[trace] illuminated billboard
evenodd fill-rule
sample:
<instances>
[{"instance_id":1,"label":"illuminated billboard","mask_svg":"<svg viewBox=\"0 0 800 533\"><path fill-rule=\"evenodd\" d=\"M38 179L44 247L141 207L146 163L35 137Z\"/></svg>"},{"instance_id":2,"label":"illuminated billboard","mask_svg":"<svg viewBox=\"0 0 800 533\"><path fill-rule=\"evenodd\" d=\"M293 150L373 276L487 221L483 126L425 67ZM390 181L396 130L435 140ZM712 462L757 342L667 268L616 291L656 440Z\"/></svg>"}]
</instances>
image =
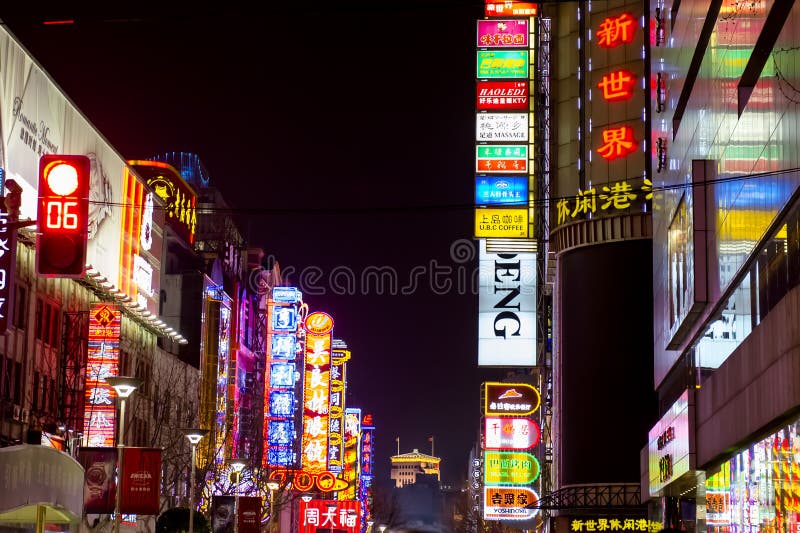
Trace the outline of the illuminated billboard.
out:
<instances>
[{"instance_id":1,"label":"illuminated billboard","mask_svg":"<svg viewBox=\"0 0 800 533\"><path fill-rule=\"evenodd\" d=\"M476 145L476 171L480 173L489 173L493 174L500 173L506 174L510 173L521 174L527 174L528 170L528 145L496 145Z\"/></svg>"},{"instance_id":2,"label":"illuminated billboard","mask_svg":"<svg viewBox=\"0 0 800 533\"><path fill-rule=\"evenodd\" d=\"M133 160L128 162L132 167L145 181L150 190L158 196L164 204L164 212L165 224L174 230L179 237L189 244L193 244L197 225L197 214L196 210L197 196L193 189L186 183L179 172L173 166L163 162L146 160Z\"/></svg>"},{"instance_id":3,"label":"illuminated billboard","mask_svg":"<svg viewBox=\"0 0 800 533\"><path fill-rule=\"evenodd\" d=\"M476 113L476 141L481 142L527 142L529 130L528 125L528 113Z\"/></svg>"},{"instance_id":4,"label":"illuminated billboard","mask_svg":"<svg viewBox=\"0 0 800 533\"><path fill-rule=\"evenodd\" d=\"M529 212L527 208L491 208L479 207L475 209L475 221L474 236L477 238L526 238L530 237L529 219L528 214Z\"/></svg>"},{"instance_id":5,"label":"illuminated billboard","mask_svg":"<svg viewBox=\"0 0 800 533\"><path fill-rule=\"evenodd\" d=\"M485 0L485 7L484 11L486 17L518 17L522 16L529 17L534 17L538 15L539 11L539 6L537 3L529 2L502 0Z\"/></svg>"},{"instance_id":6,"label":"illuminated billboard","mask_svg":"<svg viewBox=\"0 0 800 533\"><path fill-rule=\"evenodd\" d=\"M340 477L349 483L349 487L342 493L342 497L349 499L355 499L360 481L360 454L361 432L361 423L362 413L360 408L347 407L345 410L345 453L343 463L343 470Z\"/></svg>"},{"instance_id":7,"label":"illuminated billboard","mask_svg":"<svg viewBox=\"0 0 800 533\"><path fill-rule=\"evenodd\" d=\"M300 510L299 533L335 532L340 533L359 533L361 529L361 511L360 502L353 500L311 500L307 502L300 500Z\"/></svg>"},{"instance_id":8,"label":"illuminated billboard","mask_svg":"<svg viewBox=\"0 0 800 533\"><path fill-rule=\"evenodd\" d=\"M484 498L483 519L488 520L524 520L531 519L539 512L538 508L527 508L527 506L534 505L540 500L534 489L522 486L517 487L503 486L484 486Z\"/></svg>"},{"instance_id":9,"label":"illuminated billboard","mask_svg":"<svg viewBox=\"0 0 800 533\"><path fill-rule=\"evenodd\" d=\"M527 20L521 19L499 20L477 20L477 47L499 48L514 47L528 48L529 25Z\"/></svg>"},{"instance_id":10,"label":"illuminated billboard","mask_svg":"<svg viewBox=\"0 0 800 533\"><path fill-rule=\"evenodd\" d=\"M527 450L539 444L541 433L539 424L535 420L521 417L517 418L507 417L503 418L486 416L485 421L484 444L485 449L499 450L500 449Z\"/></svg>"},{"instance_id":11,"label":"illuminated billboard","mask_svg":"<svg viewBox=\"0 0 800 533\"><path fill-rule=\"evenodd\" d=\"M507 78L513 78L528 79L529 73L529 55L528 50L477 50L477 78L484 79Z\"/></svg>"},{"instance_id":12,"label":"illuminated billboard","mask_svg":"<svg viewBox=\"0 0 800 533\"><path fill-rule=\"evenodd\" d=\"M302 469L312 472L328 471L328 444L330 397L331 341L333 320L330 315L320 312L315 312L308 315L304 323L306 334L303 428L302 451Z\"/></svg>"},{"instance_id":13,"label":"illuminated billboard","mask_svg":"<svg viewBox=\"0 0 800 533\"><path fill-rule=\"evenodd\" d=\"M505 415L526 416L533 414L539 408L541 399L538 391L532 384L523 383L485 382L484 387L484 415L489 416Z\"/></svg>"},{"instance_id":14,"label":"illuminated billboard","mask_svg":"<svg viewBox=\"0 0 800 533\"><path fill-rule=\"evenodd\" d=\"M84 420L84 437L89 447L107 447L114 446L115 440L116 418L115 392L105 378L118 375L119 351L121 324L121 312L117 305L100 302L91 303L89 314L89 324L86 379L85 385Z\"/></svg>"},{"instance_id":15,"label":"illuminated billboard","mask_svg":"<svg viewBox=\"0 0 800 533\"><path fill-rule=\"evenodd\" d=\"M675 481L688 472L695 469L695 455L691 443L692 420L694 420L694 396L686 389L677 400L649 432L648 439L648 449L649 491L651 497L661 496L664 487Z\"/></svg>"},{"instance_id":16,"label":"illuminated billboard","mask_svg":"<svg viewBox=\"0 0 800 533\"><path fill-rule=\"evenodd\" d=\"M477 176L475 186L475 203L480 206L487 205L504 205L508 204L527 205L528 201L528 176L503 176L499 177Z\"/></svg>"},{"instance_id":17,"label":"illuminated billboard","mask_svg":"<svg viewBox=\"0 0 800 533\"><path fill-rule=\"evenodd\" d=\"M264 411L263 437L267 450L262 459L263 465L271 467L288 467L299 466L298 455L295 450L295 444L298 440L300 419L296 418L296 407L302 384L296 377L301 374L301 367L303 363L301 338L303 332L299 325L298 306L302 299L302 295L296 287L274 287L267 302L267 332L266 347L270 370L264 384L266 405Z\"/></svg>"},{"instance_id":18,"label":"illuminated billboard","mask_svg":"<svg viewBox=\"0 0 800 533\"><path fill-rule=\"evenodd\" d=\"M527 110L529 105L529 90L528 81L478 81L476 92L476 110Z\"/></svg>"},{"instance_id":19,"label":"illuminated billboard","mask_svg":"<svg viewBox=\"0 0 800 533\"><path fill-rule=\"evenodd\" d=\"M526 252L497 254L486 252L485 240L479 243L479 257L478 356L478 366L512 366L533 367L536 361L536 254Z\"/></svg>"},{"instance_id":20,"label":"illuminated billboard","mask_svg":"<svg viewBox=\"0 0 800 533\"><path fill-rule=\"evenodd\" d=\"M529 453L525 452L487 451L484 454L484 477L486 485L497 484L507 484L524 485L532 483L538 478L540 471L540 466L536 457Z\"/></svg>"},{"instance_id":21,"label":"illuminated billboard","mask_svg":"<svg viewBox=\"0 0 800 533\"><path fill-rule=\"evenodd\" d=\"M151 191L126 169L123 189L122 226L119 277L119 289L152 314L159 315L160 276L160 270L163 241L164 209L160 202Z\"/></svg>"},{"instance_id":22,"label":"illuminated billboard","mask_svg":"<svg viewBox=\"0 0 800 533\"><path fill-rule=\"evenodd\" d=\"M341 472L344 452L344 418L346 374L346 363L350 358L350 351L334 349L332 353L330 372L330 400L328 446L328 469L333 472Z\"/></svg>"}]
</instances>

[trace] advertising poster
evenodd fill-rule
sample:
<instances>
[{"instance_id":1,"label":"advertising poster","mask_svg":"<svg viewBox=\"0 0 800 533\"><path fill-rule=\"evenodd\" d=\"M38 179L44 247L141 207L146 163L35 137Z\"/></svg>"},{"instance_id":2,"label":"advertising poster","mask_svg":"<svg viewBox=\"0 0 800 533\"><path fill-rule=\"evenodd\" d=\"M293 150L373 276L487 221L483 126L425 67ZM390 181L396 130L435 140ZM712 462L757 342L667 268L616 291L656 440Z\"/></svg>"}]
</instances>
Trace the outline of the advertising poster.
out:
<instances>
[{"instance_id":1,"label":"advertising poster","mask_svg":"<svg viewBox=\"0 0 800 533\"><path fill-rule=\"evenodd\" d=\"M235 497L231 495L213 495L211 509L211 521L212 533L233 533L234 529L233 521L235 516Z\"/></svg>"},{"instance_id":2,"label":"advertising poster","mask_svg":"<svg viewBox=\"0 0 800 533\"><path fill-rule=\"evenodd\" d=\"M120 508L122 513L142 515L159 515L160 500L162 448L125 447L122 455L123 459L121 497Z\"/></svg>"},{"instance_id":3,"label":"advertising poster","mask_svg":"<svg viewBox=\"0 0 800 533\"><path fill-rule=\"evenodd\" d=\"M79 450L79 461L84 469L84 513L89 514L105 514L114 512L116 491L115 474L117 454L117 449L112 447L86 448L82 447Z\"/></svg>"},{"instance_id":4,"label":"advertising poster","mask_svg":"<svg viewBox=\"0 0 800 533\"><path fill-rule=\"evenodd\" d=\"M255 496L240 496L238 504L238 533L260 533L260 528L261 510L262 504L261 497Z\"/></svg>"}]
</instances>

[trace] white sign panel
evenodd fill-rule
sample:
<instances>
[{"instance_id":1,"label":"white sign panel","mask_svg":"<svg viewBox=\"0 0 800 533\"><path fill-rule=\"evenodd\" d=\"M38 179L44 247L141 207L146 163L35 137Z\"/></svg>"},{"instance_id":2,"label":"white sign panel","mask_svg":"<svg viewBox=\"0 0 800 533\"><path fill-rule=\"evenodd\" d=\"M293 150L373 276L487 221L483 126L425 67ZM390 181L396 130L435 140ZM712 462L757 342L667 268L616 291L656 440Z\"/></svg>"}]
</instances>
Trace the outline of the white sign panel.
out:
<instances>
[{"instance_id":1,"label":"white sign panel","mask_svg":"<svg viewBox=\"0 0 800 533\"><path fill-rule=\"evenodd\" d=\"M693 416L694 405L689 400L689 393L687 389L679 398L668 411L650 431L648 440L649 460L649 492L651 497L660 496L663 488L695 468L693 439L690 433L690 420Z\"/></svg>"},{"instance_id":2,"label":"white sign panel","mask_svg":"<svg viewBox=\"0 0 800 533\"><path fill-rule=\"evenodd\" d=\"M535 367L536 350L536 254L528 252L524 253L490 253L486 251L485 240L480 240L479 275L478 366L516 367Z\"/></svg>"},{"instance_id":3,"label":"white sign panel","mask_svg":"<svg viewBox=\"0 0 800 533\"><path fill-rule=\"evenodd\" d=\"M23 49L4 29L0 28L0 57L4 58L0 70L0 166L6 169L6 179L13 179L23 188L20 216L23 220L36 218L39 157L44 154L78 154L88 156L91 162L90 200L88 231L87 263L113 282L119 279L120 249L122 189L125 161L103 138Z\"/></svg>"},{"instance_id":4,"label":"white sign panel","mask_svg":"<svg viewBox=\"0 0 800 533\"><path fill-rule=\"evenodd\" d=\"M495 142L506 141L524 142L528 142L528 119L529 115L526 113L478 113L476 116L476 141Z\"/></svg>"}]
</instances>

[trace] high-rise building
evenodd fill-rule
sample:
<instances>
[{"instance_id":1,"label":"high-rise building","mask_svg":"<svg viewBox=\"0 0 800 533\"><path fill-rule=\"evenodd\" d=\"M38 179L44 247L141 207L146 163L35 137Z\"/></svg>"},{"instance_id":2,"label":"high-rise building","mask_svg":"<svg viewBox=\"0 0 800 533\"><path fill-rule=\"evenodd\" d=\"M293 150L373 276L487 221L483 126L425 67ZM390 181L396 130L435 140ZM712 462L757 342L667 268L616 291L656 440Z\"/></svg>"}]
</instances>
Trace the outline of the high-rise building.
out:
<instances>
[{"instance_id":1,"label":"high-rise building","mask_svg":"<svg viewBox=\"0 0 800 533\"><path fill-rule=\"evenodd\" d=\"M785 1L744 3L727 1L661 0L650 5L651 59L653 166L655 170L653 212L654 384L659 396L659 420L650 430L642 483L657 518L666 525L690 531L795 531L800 493L800 437L800 380L798 376L798 307L800 300L800 210L798 204L798 104L800 97L796 53L799 44L800 6Z\"/></svg>"}]
</instances>

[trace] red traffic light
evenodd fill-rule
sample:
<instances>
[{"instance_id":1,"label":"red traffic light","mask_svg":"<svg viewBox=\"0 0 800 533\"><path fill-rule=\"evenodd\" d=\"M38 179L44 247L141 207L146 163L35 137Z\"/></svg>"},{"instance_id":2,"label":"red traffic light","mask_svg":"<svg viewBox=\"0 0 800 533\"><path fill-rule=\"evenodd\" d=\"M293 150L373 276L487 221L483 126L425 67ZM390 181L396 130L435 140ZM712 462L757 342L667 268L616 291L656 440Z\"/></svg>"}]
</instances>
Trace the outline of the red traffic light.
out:
<instances>
[{"instance_id":1,"label":"red traffic light","mask_svg":"<svg viewBox=\"0 0 800 533\"><path fill-rule=\"evenodd\" d=\"M88 205L90 174L90 162L88 157L80 155L55 155L51 154L40 157L38 196L36 255L36 270L38 275L48 277L78 278L84 275L87 249Z\"/></svg>"}]
</instances>

